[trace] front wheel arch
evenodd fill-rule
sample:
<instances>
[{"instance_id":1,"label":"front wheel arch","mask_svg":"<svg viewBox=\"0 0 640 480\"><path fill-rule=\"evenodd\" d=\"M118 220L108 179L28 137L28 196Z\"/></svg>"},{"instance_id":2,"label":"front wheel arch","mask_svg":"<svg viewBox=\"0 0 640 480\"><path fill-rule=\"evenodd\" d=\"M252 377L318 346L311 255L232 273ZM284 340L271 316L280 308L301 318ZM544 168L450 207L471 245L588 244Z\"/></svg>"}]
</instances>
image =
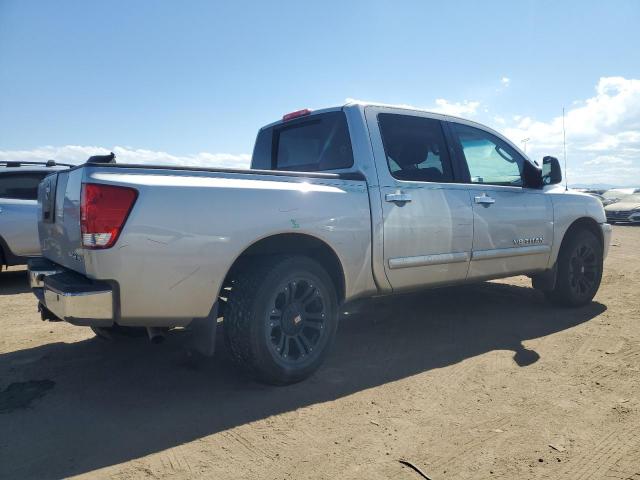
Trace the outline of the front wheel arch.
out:
<instances>
[{"instance_id":1,"label":"front wheel arch","mask_svg":"<svg viewBox=\"0 0 640 480\"><path fill-rule=\"evenodd\" d=\"M601 226L597 221L590 217L581 217L573 222L567 229L563 236L552 267L544 272L531 275L532 282L535 289L547 292L554 289L556 281L558 257L567 244L570 238L582 229L587 230L594 234L599 241L602 248L604 249L604 237Z\"/></svg>"},{"instance_id":2,"label":"front wheel arch","mask_svg":"<svg viewBox=\"0 0 640 480\"><path fill-rule=\"evenodd\" d=\"M558 252L560 252L566 244L567 240L570 236L575 234L575 232L581 229L586 229L592 232L600 242L601 246L604 247L604 238L601 226L597 221L590 217L581 217L573 222L566 231L564 235Z\"/></svg>"}]
</instances>

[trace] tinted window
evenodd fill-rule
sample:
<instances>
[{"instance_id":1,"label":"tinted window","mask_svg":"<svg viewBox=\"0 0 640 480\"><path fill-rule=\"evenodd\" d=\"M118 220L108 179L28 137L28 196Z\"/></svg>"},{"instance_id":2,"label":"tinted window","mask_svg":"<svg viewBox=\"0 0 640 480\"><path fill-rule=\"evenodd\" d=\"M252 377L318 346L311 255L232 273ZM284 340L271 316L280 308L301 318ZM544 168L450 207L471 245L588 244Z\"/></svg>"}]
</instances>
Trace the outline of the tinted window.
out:
<instances>
[{"instance_id":1,"label":"tinted window","mask_svg":"<svg viewBox=\"0 0 640 480\"><path fill-rule=\"evenodd\" d=\"M440 121L433 119L414 116L391 114L379 114L378 119L388 165L392 176L401 180L433 182L453 182L453 176Z\"/></svg>"},{"instance_id":2,"label":"tinted window","mask_svg":"<svg viewBox=\"0 0 640 480\"><path fill-rule=\"evenodd\" d=\"M50 172L31 172L13 173L8 173L0 174L0 198L5 198L31 200L37 199L37 190L39 182Z\"/></svg>"},{"instance_id":3,"label":"tinted window","mask_svg":"<svg viewBox=\"0 0 640 480\"><path fill-rule=\"evenodd\" d=\"M257 136L251 161L251 169L261 169L268 170L272 169L272 143L273 129L269 128L260 131Z\"/></svg>"},{"instance_id":4,"label":"tinted window","mask_svg":"<svg viewBox=\"0 0 640 480\"><path fill-rule=\"evenodd\" d=\"M508 144L497 137L483 130L461 124L453 123L452 125L454 134L464 155L472 183L522 186L522 174L524 166L524 159Z\"/></svg>"},{"instance_id":5,"label":"tinted window","mask_svg":"<svg viewBox=\"0 0 640 480\"><path fill-rule=\"evenodd\" d=\"M274 169L296 171L318 171L350 168L353 164L353 154L346 119L343 112L331 112L284 124L274 131L274 144L272 164Z\"/></svg>"}]
</instances>

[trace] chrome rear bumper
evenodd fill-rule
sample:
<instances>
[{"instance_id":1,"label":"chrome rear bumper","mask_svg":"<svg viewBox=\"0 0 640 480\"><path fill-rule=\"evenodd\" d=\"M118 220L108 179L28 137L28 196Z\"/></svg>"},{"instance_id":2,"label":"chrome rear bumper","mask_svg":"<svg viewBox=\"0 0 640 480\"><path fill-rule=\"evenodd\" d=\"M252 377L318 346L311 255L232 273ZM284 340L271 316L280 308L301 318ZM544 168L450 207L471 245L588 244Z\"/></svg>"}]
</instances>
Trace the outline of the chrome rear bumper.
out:
<instances>
[{"instance_id":1,"label":"chrome rear bumper","mask_svg":"<svg viewBox=\"0 0 640 480\"><path fill-rule=\"evenodd\" d=\"M40 303L50 312L59 319L76 325L105 327L113 325L114 320L113 293L111 286L107 283L94 281L74 272L65 269L43 259L37 259L37 261L29 262L29 277L31 286Z\"/></svg>"},{"instance_id":2,"label":"chrome rear bumper","mask_svg":"<svg viewBox=\"0 0 640 480\"><path fill-rule=\"evenodd\" d=\"M62 269L55 264L43 258L34 258L28 260L28 274L30 286L32 289L43 288L44 284L44 277L56 274L62 272Z\"/></svg>"}]
</instances>

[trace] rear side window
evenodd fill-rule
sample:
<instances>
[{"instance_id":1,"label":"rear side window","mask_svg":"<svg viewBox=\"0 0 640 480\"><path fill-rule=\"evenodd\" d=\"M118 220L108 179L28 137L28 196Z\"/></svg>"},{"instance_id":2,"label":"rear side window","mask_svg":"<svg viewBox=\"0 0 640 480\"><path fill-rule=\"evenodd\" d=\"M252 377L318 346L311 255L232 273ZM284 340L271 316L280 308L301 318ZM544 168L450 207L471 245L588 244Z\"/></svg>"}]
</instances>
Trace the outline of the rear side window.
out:
<instances>
[{"instance_id":1,"label":"rear side window","mask_svg":"<svg viewBox=\"0 0 640 480\"><path fill-rule=\"evenodd\" d=\"M0 174L0 198L27 200L36 200L39 182L50 172L12 172Z\"/></svg>"},{"instance_id":2,"label":"rear side window","mask_svg":"<svg viewBox=\"0 0 640 480\"><path fill-rule=\"evenodd\" d=\"M344 113L340 111L317 115L300 120L289 122L275 128L273 133L272 152L272 169L294 171L323 171L350 168L353 164L353 156L349 133Z\"/></svg>"},{"instance_id":3,"label":"rear side window","mask_svg":"<svg viewBox=\"0 0 640 480\"><path fill-rule=\"evenodd\" d=\"M432 182L453 182L453 177L450 159L448 154L440 120L415 116L382 113L378 115L378 119L388 165L391 175L398 180Z\"/></svg>"}]
</instances>

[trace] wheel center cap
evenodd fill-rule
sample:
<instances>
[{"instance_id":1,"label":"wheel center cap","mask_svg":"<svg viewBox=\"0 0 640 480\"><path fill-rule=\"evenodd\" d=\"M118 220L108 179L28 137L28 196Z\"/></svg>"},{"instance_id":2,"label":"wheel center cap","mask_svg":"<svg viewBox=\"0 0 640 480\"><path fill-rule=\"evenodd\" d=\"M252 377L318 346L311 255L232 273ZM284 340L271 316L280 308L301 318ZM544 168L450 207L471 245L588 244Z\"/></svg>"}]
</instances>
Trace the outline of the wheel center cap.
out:
<instances>
[{"instance_id":1,"label":"wheel center cap","mask_svg":"<svg viewBox=\"0 0 640 480\"><path fill-rule=\"evenodd\" d=\"M302 326L304 319L302 312L302 308L296 304L292 304L286 308L283 314L282 321L282 328L284 332L288 335L294 335L298 333Z\"/></svg>"}]
</instances>

